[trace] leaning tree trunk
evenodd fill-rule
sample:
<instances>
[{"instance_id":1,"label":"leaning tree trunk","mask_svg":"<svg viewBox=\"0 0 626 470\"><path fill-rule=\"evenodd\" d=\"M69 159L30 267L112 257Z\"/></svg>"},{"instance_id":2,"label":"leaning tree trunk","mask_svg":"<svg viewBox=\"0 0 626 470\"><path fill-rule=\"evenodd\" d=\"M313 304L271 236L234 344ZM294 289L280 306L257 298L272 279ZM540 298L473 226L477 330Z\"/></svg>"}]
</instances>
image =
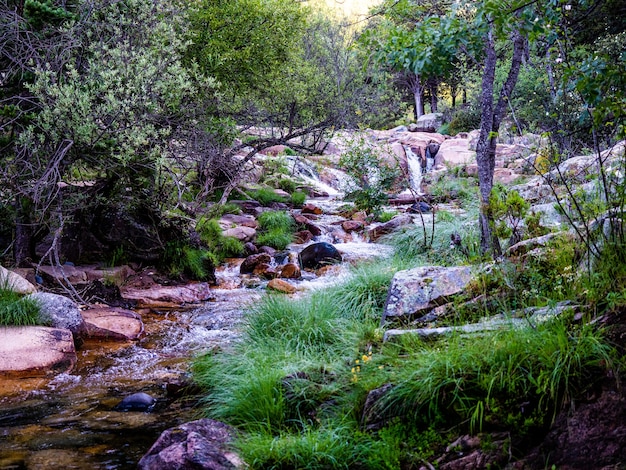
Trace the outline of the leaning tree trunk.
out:
<instances>
[{"instance_id":1,"label":"leaning tree trunk","mask_svg":"<svg viewBox=\"0 0 626 470\"><path fill-rule=\"evenodd\" d=\"M517 30L512 36L514 48L509 71L507 78L501 90L497 104L494 107L493 98L493 92L497 59L493 31L491 27L485 39L485 59L483 73L481 101L481 127L476 149L480 192L480 213L479 217L481 236L481 251L485 254L489 253L494 257L501 255L501 247L497 235L494 231L494 221L489 202L493 184L497 137L506 106L517 81L525 47L526 40Z\"/></svg>"}]
</instances>

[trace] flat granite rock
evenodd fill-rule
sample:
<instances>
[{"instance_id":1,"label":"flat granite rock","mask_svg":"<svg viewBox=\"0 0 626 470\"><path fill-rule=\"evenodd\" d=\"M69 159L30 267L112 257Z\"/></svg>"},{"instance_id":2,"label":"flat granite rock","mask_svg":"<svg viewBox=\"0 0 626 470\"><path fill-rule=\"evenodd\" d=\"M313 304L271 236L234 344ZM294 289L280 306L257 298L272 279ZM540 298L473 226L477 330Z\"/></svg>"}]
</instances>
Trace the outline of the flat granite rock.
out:
<instances>
[{"instance_id":1,"label":"flat granite rock","mask_svg":"<svg viewBox=\"0 0 626 470\"><path fill-rule=\"evenodd\" d=\"M0 327L0 377L15 378L38 377L47 377L69 372L74 368L77 360L72 332L65 329L36 326L26 326L22 327Z\"/></svg>"},{"instance_id":2,"label":"flat granite rock","mask_svg":"<svg viewBox=\"0 0 626 470\"><path fill-rule=\"evenodd\" d=\"M116 340L126 341L139 339L144 330L144 326L140 315L132 311L119 308L104 307L87 310L81 312L87 327L87 331L86 336L93 339Z\"/></svg>"}]
</instances>

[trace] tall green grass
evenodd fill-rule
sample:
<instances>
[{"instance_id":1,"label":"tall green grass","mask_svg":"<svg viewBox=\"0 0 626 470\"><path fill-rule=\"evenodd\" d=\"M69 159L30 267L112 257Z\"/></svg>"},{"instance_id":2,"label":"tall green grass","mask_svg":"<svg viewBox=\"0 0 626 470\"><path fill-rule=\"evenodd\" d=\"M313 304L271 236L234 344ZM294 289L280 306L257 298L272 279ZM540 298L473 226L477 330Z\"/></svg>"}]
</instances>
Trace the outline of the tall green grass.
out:
<instances>
[{"instance_id":1,"label":"tall green grass","mask_svg":"<svg viewBox=\"0 0 626 470\"><path fill-rule=\"evenodd\" d=\"M41 324L39 313L40 309L38 303L34 300L20 295L14 292L5 285L0 287L0 326L24 326Z\"/></svg>"},{"instance_id":2,"label":"tall green grass","mask_svg":"<svg viewBox=\"0 0 626 470\"><path fill-rule=\"evenodd\" d=\"M285 249L289 243L293 242L293 232L295 225L293 218L287 213L283 211L270 211L262 213L258 218L259 228L259 233L256 240L258 245L266 245L281 250Z\"/></svg>"},{"instance_id":3,"label":"tall green grass","mask_svg":"<svg viewBox=\"0 0 626 470\"><path fill-rule=\"evenodd\" d=\"M614 364L615 352L602 338L601 334L590 327L570 328L562 321L557 320L543 326L511 329L480 335L450 337L433 345L408 336L400 345L386 347L386 362L391 362L396 373L395 385L378 405L378 412L387 418L401 417L423 426L436 422L446 425L467 424L469 432L477 432L484 429L511 428L521 434L548 427L561 407L593 385L592 377L604 377L604 372ZM397 360L401 350L403 359Z\"/></svg>"}]
</instances>

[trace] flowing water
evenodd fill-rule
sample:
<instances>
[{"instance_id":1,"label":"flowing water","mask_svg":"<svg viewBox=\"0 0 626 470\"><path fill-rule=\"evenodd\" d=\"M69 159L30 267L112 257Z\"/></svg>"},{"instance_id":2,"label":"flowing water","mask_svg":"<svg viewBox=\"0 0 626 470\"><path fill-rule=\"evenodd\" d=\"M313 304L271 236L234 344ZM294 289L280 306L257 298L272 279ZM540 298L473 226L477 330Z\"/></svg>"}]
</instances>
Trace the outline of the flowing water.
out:
<instances>
[{"instance_id":1,"label":"flowing water","mask_svg":"<svg viewBox=\"0 0 626 470\"><path fill-rule=\"evenodd\" d=\"M0 469L133 469L163 430L200 417L201 409L194 395L180 393L180 387L188 383L189 361L194 355L216 348L224 348L237 339L242 319L248 305L263 296L265 282L242 278L238 273L238 261L232 261L219 271L220 288L214 290L214 300L189 310L142 314L146 333L139 341L120 344L104 343L85 343L78 352L78 366L69 374L62 374L50 381L39 379L13 381L7 380L0 382ZM361 260L390 254L390 248L383 245L366 243L362 238L353 235L340 242L331 235L331 230L341 218L337 216L324 216L316 223L327 232L315 241L331 241L343 254L344 262L339 268L319 277L311 273L304 273L303 279L293 283L303 291L322 288L338 281L348 273L348 266ZM114 409L122 398L137 392L146 392L158 400L152 412L121 412ZM342 201L335 199L313 201L328 211ZM293 245L293 251L300 251L304 246Z\"/></svg>"}]
</instances>

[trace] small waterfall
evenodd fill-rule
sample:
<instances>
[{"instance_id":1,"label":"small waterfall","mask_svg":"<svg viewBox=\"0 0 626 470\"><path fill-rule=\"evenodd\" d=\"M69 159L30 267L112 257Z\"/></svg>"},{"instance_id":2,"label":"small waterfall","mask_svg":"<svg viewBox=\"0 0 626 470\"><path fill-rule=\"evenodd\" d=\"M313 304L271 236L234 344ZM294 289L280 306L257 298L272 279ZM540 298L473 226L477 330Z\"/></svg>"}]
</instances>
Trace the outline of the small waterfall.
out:
<instances>
[{"instance_id":1,"label":"small waterfall","mask_svg":"<svg viewBox=\"0 0 626 470\"><path fill-rule=\"evenodd\" d=\"M303 157L295 156L287 156L286 158L289 170L293 176L295 176L309 185L321 191L326 193L330 196L341 196L341 192L335 187L320 180L319 172L305 159Z\"/></svg>"},{"instance_id":2,"label":"small waterfall","mask_svg":"<svg viewBox=\"0 0 626 470\"><path fill-rule=\"evenodd\" d=\"M423 172L421 156L414 153L410 146L404 146L405 151L407 159L411 189L418 194L423 194L421 190L421 185L423 174Z\"/></svg>"}]
</instances>

